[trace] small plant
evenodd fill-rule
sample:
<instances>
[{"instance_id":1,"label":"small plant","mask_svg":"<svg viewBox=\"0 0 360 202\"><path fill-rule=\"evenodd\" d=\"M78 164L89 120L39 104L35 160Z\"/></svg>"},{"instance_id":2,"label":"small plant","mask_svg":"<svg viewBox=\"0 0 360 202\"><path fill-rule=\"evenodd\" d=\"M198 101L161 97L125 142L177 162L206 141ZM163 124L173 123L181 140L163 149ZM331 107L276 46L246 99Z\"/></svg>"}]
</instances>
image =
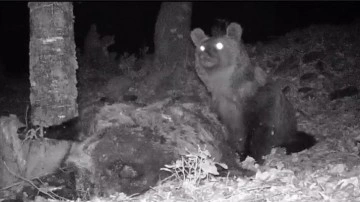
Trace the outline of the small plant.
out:
<instances>
[{"instance_id":1,"label":"small plant","mask_svg":"<svg viewBox=\"0 0 360 202\"><path fill-rule=\"evenodd\" d=\"M22 142L22 144L28 140L38 139L39 138L43 138L44 136L44 131L42 126L37 126L36 128L32 128L27 131L25 135L25 139Z\"/></svg>"},{"instance_id":2,"label":"small plant","mask_svg":"<svg viewBox=\"0 0 360 202\"><path fill-rule=\"evenodd\" d=\"M188 154L180 157L182 158L170 165L165 165L165 168L160 169L166 171L173 173L169 178L173 178L174 177L178 180L182 180L183 182L187 182L191 183L195 185L199 185L201 181L205 179L207 180L211 177L215 175L219 175L216 165L220 166L225 169L228 169L227 165L222 163L214 162L214 159L211 158L211 155L207 149L202 150L198 144L198 151L195 153L191 153L187 150Z\"/></svg>"},{"instance_id":3,"label":"small plant","mask_svg":"<svg viewBox=\"0 0 360 202\"><path fill-rule=\"evenodd\" d=\"M42 126L37 126L33 128L30 128L30 126L28 122L29 118L28 116L29 106L27 106L25 113L25 119L26 127L23 134L24 134L24 138L22 142L22 144L28 140L38 139L39 138L43 138L44 136L44 127Z\"/></svg>"}]
</instances>

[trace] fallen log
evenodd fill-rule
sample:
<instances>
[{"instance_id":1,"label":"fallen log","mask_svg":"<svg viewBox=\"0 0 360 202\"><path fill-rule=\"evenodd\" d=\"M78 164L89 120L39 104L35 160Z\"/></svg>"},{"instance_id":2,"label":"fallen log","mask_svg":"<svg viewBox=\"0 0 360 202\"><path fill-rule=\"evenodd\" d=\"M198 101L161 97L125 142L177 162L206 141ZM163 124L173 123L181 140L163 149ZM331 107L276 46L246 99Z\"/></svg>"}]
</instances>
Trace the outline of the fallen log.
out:
<instances>
[{"instance_id":1,"label":"fallen log","mask_svg":"<svg viewBox=\"0 0 360 202\"><path fill-rule=\"evenodd\" d=\"M28 179L52 172L61 165L72 165L77 169L76 190L87 190L96 195L107 194L118 192L123 192L127 194L142 193L158 182L160 178L166 176L160 169L189 153L197 152L199 147L209 151L215 162L225 163L232 169L240 169L236 164L237 157L225 140L226 129L220 124L215 114L211 113L208 107L202 106L201 103L186 102L173 99L168 99L144 107L131 104L118 103L95 106L96 110L84 110L79 120L81 126L87 126L82 129L83 137L81 142L52 140L46 139L32 140L31 146L28 142L27 151L31 150L32 145L36 145L36 149L32 148L33 152L27 152L23 147L22 152L27 153L26 162L19 173L27 173L24 177ZM40 141L47 142L40 153ZM43 169L48 162L49 166ZM8 155L2 151L2 155ZM46 151L46 155L41 155Z\"/></svg>"},{"instance_id":2,"label":"fallen log","mask_svg":"<svg viewBox=\"0 0 360 202\"><path fill-rule=\"evenodd\" d=\"M181 157L189 152L197 152L199 147L207 149L216 162L222 162L233 168L237 167L235 154L225 141L226 130L219 122L216 116L205 107L198 103L182 102L169 99L144 107L139 107L122 103L103 106L92 120L91 129L88 133L89 137L75 151L74 149L65 163L71 163L85 172L83 179L91 179L91 183L96 183L96 192L111 192L116 191L130 194L143 192L156 184L161 173L160 169Z\"/></svg>"}]
</instances>

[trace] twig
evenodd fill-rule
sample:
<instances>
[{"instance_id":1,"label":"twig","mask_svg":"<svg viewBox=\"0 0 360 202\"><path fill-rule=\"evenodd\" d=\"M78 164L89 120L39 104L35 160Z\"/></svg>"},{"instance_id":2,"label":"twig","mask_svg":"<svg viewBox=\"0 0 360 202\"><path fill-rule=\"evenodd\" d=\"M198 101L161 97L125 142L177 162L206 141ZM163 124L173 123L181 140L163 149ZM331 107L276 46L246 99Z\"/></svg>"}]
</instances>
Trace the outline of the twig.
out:
<instances>
[{"instance_id":1,"label":"twig","mask_svg":"<svg viewBox=\"0 0 360 202\"><path fill-rule=\"evenodd\" d=\"M55 200L57 199L54 197L58 197L60 199L67 200L67 199L57 195L57 194L54 193L50 191L51 194L47 193L48 192L43 191L30 180L27 179L18 175L12 171L10 169L7 165L5 161L3 161L3 163L8 171L9 172L14 176L28 183L35 188L40 192L46 195ZM0 189L3 190L4 190L11 187L15 185L14 183L13 185L11 185L7 187ZM22 183L20 182L16 183L18 184ZM53 194L54 196L50 195Z\"/></svg>"},{"instance_id":2,"label":"twig","mask_svg":"<svg viewBox=\"0 0 360 202\"><path fill-rule=\"evenodd\" d=\"M5 187L1 188L0 191L3 191L10 188L18 185L22 183L23 182L17 182L15 183Z\"/></svg>"},{"instance_id":3,"label":"twig","mask_svg":"<svg viewBox=\"0 0 360 202\"><path fill-rule=\"evenodd\" d=\"M25 118L26 130L28 130L28 115L29 105L27 105L25 114Z\"/></svg>"},{"instance_id":4,"label":"twig","mask_svg":"<svg viewBox=\"0 0 360 202\"><path fill-rule=\"evenodd\" d=\"M0 191L3 191L10 188L18 185L22 183L23 182L17 182L15 183L14 183L5 187L1 188L0 187ZM32 181L33 180L38 179L38 177L33 177L35 178L28 179ZM45 176L50 174L52 173L46 173L42 176Z\"/></svg>"}]
</instances>

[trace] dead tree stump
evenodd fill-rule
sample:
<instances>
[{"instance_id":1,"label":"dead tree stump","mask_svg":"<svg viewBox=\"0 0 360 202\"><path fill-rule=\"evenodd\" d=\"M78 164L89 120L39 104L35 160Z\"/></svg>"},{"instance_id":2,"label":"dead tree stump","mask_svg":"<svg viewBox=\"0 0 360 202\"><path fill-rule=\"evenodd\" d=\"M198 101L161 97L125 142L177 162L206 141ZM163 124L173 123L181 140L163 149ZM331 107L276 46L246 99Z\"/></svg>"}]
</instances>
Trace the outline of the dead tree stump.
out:
<instances>
[{"instance_id":1,"label":"dead tree stump","mask_svg":"<svg viewBox=\"0 0 360 202\"><path fill-rule=\"evenodd\" d=\"M84 190L83 183L94 184L94 193L104 193L123 192L127 194L131 194L143 192L158 182L161 168L179 159L188 152L197 152L199 146L208 150L216 162L226 163L230 167L236 167L236 156L225 141L225 129L218 121L215 115L199 103L189 103L167 99L145 107L123 104L104 105L93 118L83 120L92 120L88 138L82 143L72 149L67 162L75 165L79 170L77 184ZM88 110L90 116L92 110Z\"/></svg>"}]
</instances>

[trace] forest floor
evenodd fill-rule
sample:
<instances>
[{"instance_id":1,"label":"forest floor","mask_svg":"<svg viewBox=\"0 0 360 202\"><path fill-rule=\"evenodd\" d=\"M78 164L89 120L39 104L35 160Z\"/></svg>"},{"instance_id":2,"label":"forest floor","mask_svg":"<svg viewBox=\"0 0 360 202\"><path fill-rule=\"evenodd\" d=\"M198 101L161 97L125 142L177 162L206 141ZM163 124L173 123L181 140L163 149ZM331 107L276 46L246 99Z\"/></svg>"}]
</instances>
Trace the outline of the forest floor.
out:
<instances>
[{"instance_id":1,"label":"forest floor","mask_svg":"<svg viewBox=\"0 0 360 202\"><path fill-rule=\"evenodd\" d=\"M226 178L216 178L212 181L205 182L200 186L190 186L185 179L178 183L172 182L156 187L136 200L143 201L310 201L360 201L360 186L359 182L360 172L359 142L360 138L360 96L358 92L360 69L360 22L347 25L314 25L304 29L296 30L269 42L248 45L248 51L251 59L276 79L282 82L284 92L297 110L298 128L315 136L318 142L315 146L305 151L290 155L285 155L283 149L275 149L272 154L268 155L265 165L258 167L256 175L252 177L232 179Z\"/></svg>"},{"instance_id":2,"label":"forest floor","mask_svg":"<svg viewBox=\"0 0 360 202\"><path fill-rule=\"evenodd\" d=\"M255 176L243 178L234 178L218 177L207 180L196 186L185 180L164 182L140 196L131 197L120 194L105 198L95 198L94 201L305 201L360 201L360 159L359 155L360 127L360 97L357 89L360 85L360 22L347 25L314 25L304 29L294 31L268 42L248 45L248 51L251 59L275 78L282 82L285 94L297 110L298 128L315 136L318 142L315 146L307 150L296 154L286 155L282 149L274 149L272 154L268 155L264 165L255 168L257 171ZM15 114L23 121L29 104L29 81L9 80L0 88L0 103L1 115Z\"/></svg>"}]
</instances>

